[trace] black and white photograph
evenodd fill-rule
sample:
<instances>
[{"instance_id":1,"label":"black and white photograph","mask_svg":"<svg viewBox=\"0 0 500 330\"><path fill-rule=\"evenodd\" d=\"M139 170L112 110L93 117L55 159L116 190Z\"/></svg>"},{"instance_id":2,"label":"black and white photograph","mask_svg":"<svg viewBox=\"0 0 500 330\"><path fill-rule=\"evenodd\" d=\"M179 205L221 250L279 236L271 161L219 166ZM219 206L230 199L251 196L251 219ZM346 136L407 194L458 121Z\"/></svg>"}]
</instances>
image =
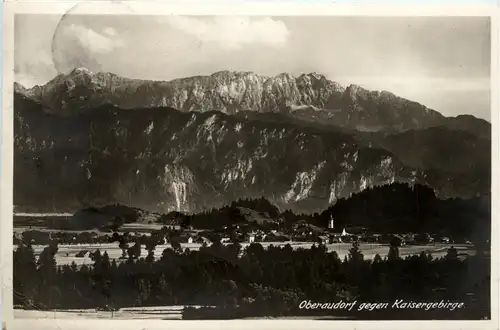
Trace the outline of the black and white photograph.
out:
<instances>
[{"instance_id":1,"label":"black and white photograph","mask_svg":"<svg viewBox=\"0 0 500 330\"><path fill-rule=\"evenodd\" d=\"M258 320L361 321L455 320L489 321L497 312L492 307L492 243L492 16L434 16L302 15L195 15L82 13L72 9L63 14L17 12L13 19L12 135L13 171L12 294L14 319L91 320Z\"/></svg>"}]
</instances>

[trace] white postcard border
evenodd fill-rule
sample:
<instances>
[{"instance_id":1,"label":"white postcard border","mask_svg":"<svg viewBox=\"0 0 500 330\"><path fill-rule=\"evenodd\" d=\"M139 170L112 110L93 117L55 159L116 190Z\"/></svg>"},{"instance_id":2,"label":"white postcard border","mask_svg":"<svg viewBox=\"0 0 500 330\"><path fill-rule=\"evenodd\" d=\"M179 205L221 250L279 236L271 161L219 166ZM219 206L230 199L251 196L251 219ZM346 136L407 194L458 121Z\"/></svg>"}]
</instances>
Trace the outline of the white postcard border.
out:
<instances>
[{"instance_id":1,"label":"white postcard border","mask_svg":"<svg viewBox=\"0 0 500 330\"><path fill-rule=\"evenodd\" d=\"M3 82L2 147L0 210L1 214L0 229L0 276L3 321L7 323L7 329L122 329L189 329L200 327L207 329L302 329L306 328L323 329L411 329L415 328L442 329L499 329L499 230L498 226L500 207L495 201L499 201L499 172L493 169L499 169L499 133L497 128L500 123L499 100L499 28L498 24L499 6L482 4L472 5L417 5L375 4L365 5L294 3L239 3L224 1L185 1L154 2L150 1L134 2L83 1L75 2L9 1L4 3ZM67 320L13 319L12 298L13 166L13 126L12 99L14 72L13 53L14 41L14 15L22 13L63 15L69 10L80 14L141 15L242 15L289 16L483 16L491 16L492 56L491 77L492 167L492 228L491 251L492 263L491 273L492 283L491 320L485 321L321 321L285 320L176 321L116 320Z\"/></svg>"}]
</instances>

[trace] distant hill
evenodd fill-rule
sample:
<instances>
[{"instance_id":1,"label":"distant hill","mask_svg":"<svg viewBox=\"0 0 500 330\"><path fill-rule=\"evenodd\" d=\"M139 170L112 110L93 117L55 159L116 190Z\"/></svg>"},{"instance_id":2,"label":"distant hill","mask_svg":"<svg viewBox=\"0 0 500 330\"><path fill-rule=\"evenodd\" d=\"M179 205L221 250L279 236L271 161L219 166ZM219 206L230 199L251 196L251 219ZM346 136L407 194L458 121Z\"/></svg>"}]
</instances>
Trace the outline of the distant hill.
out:
<instances>
[{"instance_id":1,"label":"distant hill","mask_svg":"<svg viewBox=\"0 0 500 330\"><path fill-rule=\"evenodd\" d=\"M458 237L477 238L483 240L490 239L491 231L491 195L489 194L469 199L438 199L431 188L420 185L409 186L405 184L395 183L393 184L370 188L353 195L349 198L340 200L318 215L312 215L309 220L325 227L332 216L337 229L355 226L361 226L377 232L420 232L441 233L445 235L453 235Z\"/></svg>"}]
</instances>

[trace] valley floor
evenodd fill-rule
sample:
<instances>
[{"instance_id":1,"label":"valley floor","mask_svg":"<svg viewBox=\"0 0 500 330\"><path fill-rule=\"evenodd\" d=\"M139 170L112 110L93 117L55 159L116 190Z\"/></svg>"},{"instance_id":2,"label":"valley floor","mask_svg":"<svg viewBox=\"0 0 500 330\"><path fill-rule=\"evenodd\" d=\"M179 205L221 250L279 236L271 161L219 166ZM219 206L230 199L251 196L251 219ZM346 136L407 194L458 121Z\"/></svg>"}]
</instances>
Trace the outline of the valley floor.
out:
<instances>
[{"instance_id":1,"label":"valley floor","mask_svg":"<svg viewBox=\"0 0 500 330\"><path fill-rule=\"evenodd\" d=\"M70 264L74 262L78 265L91 265L93 262L88 255L84 257L76 257L76 254L85 250L92 251L99 249L103 254L105 250L111 259L119 259L123 251L118 247L118 243L107 243L104 244L59 245L56 260L58 265ZM431 253L433 257L437 258L445 256L449 248L453 246L458 250L459 256L472 255L476 254L472 245L460 244L433 244L431 245L426 245L404 246L399 248L400 256L417 255L422 252ZM389 245L361 243L360 248L366 259L373 259L377 253L383 258L387 256L389 249ZM335 243L326 245L328 251L334 251L338 254L339 258L343 260L352 246L350 243ZM289 243L294 249L303 248L309 248L315 243L309 242L262 242L261 244L264 248L270 245L279 246L283 246ZM198 243L180 243L183 249L197 250L203 245ZM164 249L172 247L168 244L164 245L158 245L155 250L155 258L160 258ZM37 245L33 245L35 255L39 255L46 246ZM143 245L141 257L147 257L147 252ZM244 249L250 243L241 243ZM14 245L14 250L18 247Z\"/></svg>"},{"instance_id":2,"label":"valley floor","mask_svg":"<svg viewBox=\"0 0 500 330\"><path fill-rule=\"evenodd\" d=\"M14 318L19 319L94 319L124 319L129 320L138 319L161 320L178 320L182 319L182 310L185 306L157 306L153 307L124 308L113 312L109 311L97 311L94 309L68 310L43 311L37 310L32 310L14 309Z\"/></svg>"},{"instance_id":3,"label":"valley floor","mask_svg":"<svg viewBox=\"0 0 500 330\"><path fill-rule=\"evenodd\" d=\"M152 307L124 308L114 312L106 311L97 311L94 309L70 310L41 311L37 310L32 310L14 309L14 318L20 320L40 319L67 320L103 319L124 320L182 320L182 311L185 306L156 306ZM252 317L243 319L250 320L279 319L288 320L299 319L310 320L319 319L325 319L325 316L290 316L288 317ZM332 317L327 319L348 319L345 317ZM199 306L190 306L194 308Z\"/></svg>"}]
</instances>

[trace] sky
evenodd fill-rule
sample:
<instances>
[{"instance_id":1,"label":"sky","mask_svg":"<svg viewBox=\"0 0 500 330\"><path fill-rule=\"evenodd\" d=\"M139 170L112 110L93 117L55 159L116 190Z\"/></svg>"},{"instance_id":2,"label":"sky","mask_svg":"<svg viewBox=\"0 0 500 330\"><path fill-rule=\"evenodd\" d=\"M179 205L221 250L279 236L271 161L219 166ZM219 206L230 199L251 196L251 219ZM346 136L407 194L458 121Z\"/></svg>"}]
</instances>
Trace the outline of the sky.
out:
<instances>
[{"instance_id":1,"label":"sky","mask_svg":"<svg viewBox=\"0 0 500 330\"><path fill-rule=\"evenodd\" d=\"M343 85L356 84L371 90L386 90L405 98L419 102L448 116L470 114L490 121L490 20L483 17L331 17L300 17L172 16L76 15L68 14L64 16L22 14L15 17L15 80L27 87L45 83L59 73L69 72L76 67L85 67L94 72L105 71L131 78L165 80L198 75L208 75L220 70L249 71L268 76L286 72L296 75L313 72L324 74L327 78Z\"/></svg>"}]
</instances>

